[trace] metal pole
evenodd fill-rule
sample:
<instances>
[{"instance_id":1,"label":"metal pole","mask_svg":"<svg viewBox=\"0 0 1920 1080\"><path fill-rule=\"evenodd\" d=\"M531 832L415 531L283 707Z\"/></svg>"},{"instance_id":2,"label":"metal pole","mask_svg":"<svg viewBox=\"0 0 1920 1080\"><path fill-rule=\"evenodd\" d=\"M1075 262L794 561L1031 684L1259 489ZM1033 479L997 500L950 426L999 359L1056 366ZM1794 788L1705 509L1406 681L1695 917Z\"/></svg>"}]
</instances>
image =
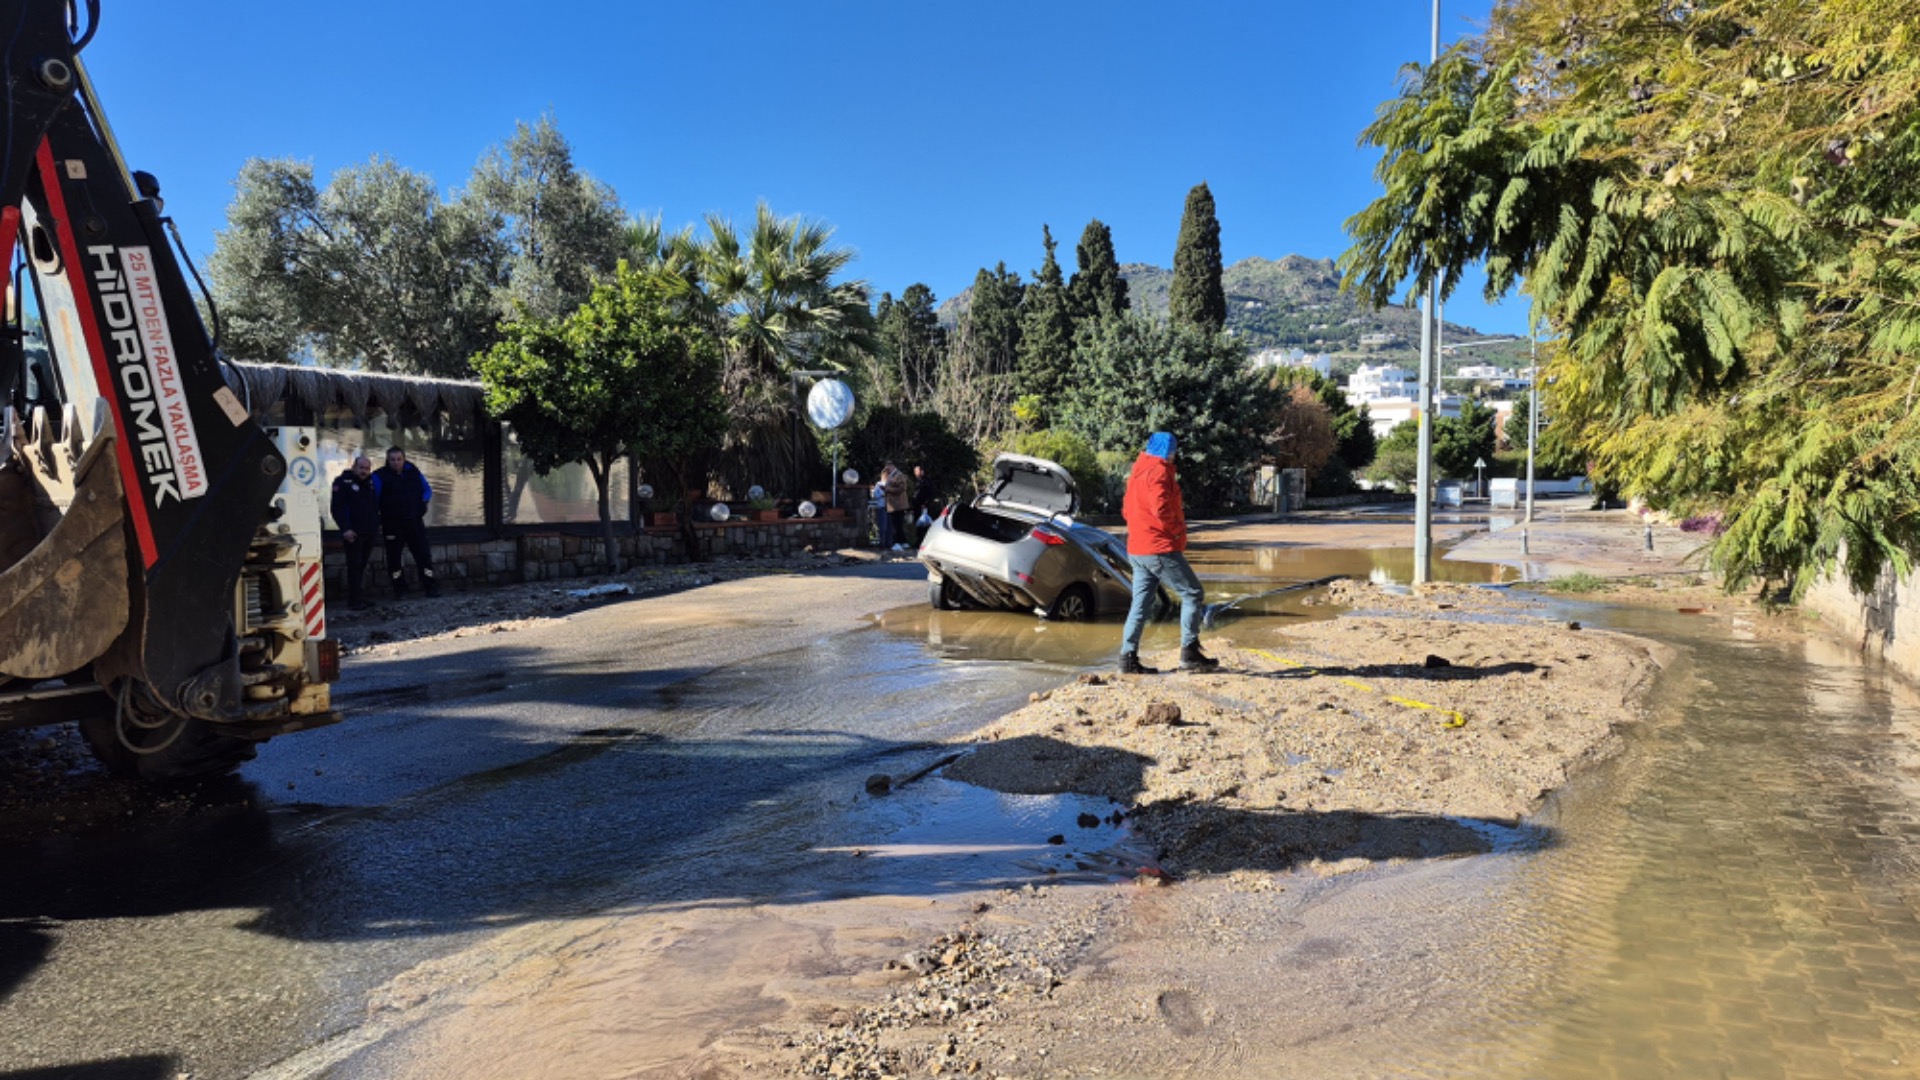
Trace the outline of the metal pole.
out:
<instances>
[{"instance_id":1,"label":"metal pole","mask_svg":"<svg viewBox=\"0 0 1920 1080\"><path fill-rule=\"evenodd\" d=\"M1525 511L1525 521L1529 526L1534 520L1535 457L1539 420L1539 402L1538 389L1540 377L1537 360L1537 334L1530 321L1530 376L1526 506Z\"/></svg>"},{"instance_id":2,"label":"metal pole","mask_svg":"<svg viewBox=\"0 0 1920 1080\"><path fill-rule=\"evenodd\" d=\"M1437 276L1430 284L1424 299L1421 324L1421 360L1418 387L1418 424L1413 582L1424 585L1431 580L1432 528L1432 458L1434 374L1438 372L1437 343L1434 322L1438 309ZM1440 31L1440 0L1432 0L1430 64L1438 59Z\"/></svg>"}]
</instances>

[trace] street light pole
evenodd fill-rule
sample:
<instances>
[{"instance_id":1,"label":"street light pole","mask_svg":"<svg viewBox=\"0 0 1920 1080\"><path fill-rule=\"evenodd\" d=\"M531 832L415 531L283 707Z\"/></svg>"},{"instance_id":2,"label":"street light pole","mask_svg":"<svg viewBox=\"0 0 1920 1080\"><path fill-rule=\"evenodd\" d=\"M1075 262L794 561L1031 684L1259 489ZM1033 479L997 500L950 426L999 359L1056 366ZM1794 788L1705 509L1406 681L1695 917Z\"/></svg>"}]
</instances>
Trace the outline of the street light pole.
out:
<instances>
[{"instance_id":1,"label":"street light pole","mask_svg":"<svg viewBox=\"0 0 1920 1080\"><path fill-rule=\"evenodd\" d=\"M1432 491L1433 392L1438 368L1436 319L1438 315L1437 274L1429 284L1422 311L1421 362L1418 390L1419 397L1416 482L1415 533L1413 579L1414 584L1425 584L1431 580L1432 527ZM1433 0L1432 7L1429 75L1438 58L1440 41L1440 0Z\"/></svg>"},{"instance_id":2,"label":"street light pole","mask_svg":"<svg viewBox=\"0 0 1920 1080\"><path fill-rule=\"evenodd\" d=\"M1529 411L1527 469L1527 487L1525 511L1525 524L1531 525L1534 518L1535 457L1539 420L1539 404L1538 389L1540 376L1537 358L1537 332L1530 322L1529 343L1530 348Z\"/></svg>"}]
</instances>

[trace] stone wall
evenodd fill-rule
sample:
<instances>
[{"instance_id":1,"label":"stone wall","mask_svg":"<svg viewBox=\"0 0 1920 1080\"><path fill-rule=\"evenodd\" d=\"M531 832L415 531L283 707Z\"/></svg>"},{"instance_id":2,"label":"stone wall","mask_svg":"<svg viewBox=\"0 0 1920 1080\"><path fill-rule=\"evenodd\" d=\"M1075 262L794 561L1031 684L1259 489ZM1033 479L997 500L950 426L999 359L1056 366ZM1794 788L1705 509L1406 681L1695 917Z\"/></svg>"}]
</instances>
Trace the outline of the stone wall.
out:
<instances>
[{"instance_id":1,"label":"stone wall","mask_svg":"<svg viewBox=\"0 0 1920 1080\"><path fill-rule=\"evenodd\" d=\"M444 587L460 590L580 577L603 573L603 550L600 536L555 532L527 532L508 537L468 542L429 542L437 576ZM866 522L850 519L787 519L771 522L695 523L694 532L703 559L733 556L777 558L854 546ZM617 525L615 540L627 565L663 565L687 562L682 530L676 526L649 529L637 534ZM337 538L330 533L325 546L325 571L329 597L345 598L345 555ZM379 596L386 580L384 544L376 543L369 561L368 580L370 595ZM416 580L408 557L410 583Z\"/></svg>"},{"instance_id":2,"label":"stone wall","mask_svg":"<svg viewBox=\"0 0 1920 1080\"><path fill-rule=\"evenodd\" d=\"M1890 570L1884 570L1874 589L1864 595L1854 592L1843 576L1828 575L1808 589L1804 604L1821 615L1825 625L1870 656L1877 657L1908 678L1920 682L1920 595L1916 595L1916 579L1898 583Z\"/></svg>"}]
</instances>

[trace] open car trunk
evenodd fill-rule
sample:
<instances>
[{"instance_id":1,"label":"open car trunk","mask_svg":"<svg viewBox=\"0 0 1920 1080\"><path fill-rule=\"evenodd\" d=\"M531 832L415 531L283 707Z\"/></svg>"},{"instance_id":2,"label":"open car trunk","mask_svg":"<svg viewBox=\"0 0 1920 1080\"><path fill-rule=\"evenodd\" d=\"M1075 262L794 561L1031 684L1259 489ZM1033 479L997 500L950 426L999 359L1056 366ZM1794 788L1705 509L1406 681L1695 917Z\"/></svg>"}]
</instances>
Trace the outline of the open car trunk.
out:
<instances>
[{"instance_id":1,"label":"open car trunk","mask_svg":"<svg viewBox=\"0 0 1920 1080\"><path fill-rule=\"evenodd\" d=\"M1043 518L1076 513L1078 506L1077 489L1071 475L1056 463L1023 455L1003 454L994 461L994 479L990 487L974 501L974 507L984 510L1003 508L1030 512Z\"/></svg>"}]
</instances>

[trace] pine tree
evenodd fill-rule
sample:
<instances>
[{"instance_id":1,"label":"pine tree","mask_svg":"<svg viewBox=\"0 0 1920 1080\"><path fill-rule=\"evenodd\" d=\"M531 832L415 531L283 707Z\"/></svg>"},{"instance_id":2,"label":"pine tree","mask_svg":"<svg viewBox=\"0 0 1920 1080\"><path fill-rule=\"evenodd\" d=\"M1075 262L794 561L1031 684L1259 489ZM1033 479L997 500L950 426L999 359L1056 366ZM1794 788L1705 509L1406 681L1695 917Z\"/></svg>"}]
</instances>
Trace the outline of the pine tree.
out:
<instances>
[{"instance_id":1,"label":"pine tree","mask_svg":"<svg viewBox=\"0 0 1920 1080\"><path fill-rule=\"evenodd\" d=\"M1218 222L1213 198L1206 183L1202 182L1191 189L1187 196L1174 259L1170 298L1170 317L1175 322L1194 326L1211 333L1217 333L1225 326L1226 304L1222 281L1222 264Z\"/></svg>"},{"instance_id":2,"label":"pine tree","mask_svg":"<svg viewBox=\"0 0 1920 1080\"><path fill-rule=\"evenodd\" d=\"M1055 255L1057 245L1047 226L1043 225L1044 260L1025 296L1020 320L1021 332L1019 347L1017 378L1019 395L1037 397L1042 415L1042 427L1057 406L1060 392L1072 370L1074 322L1067 288Z\"/></svg>"},{"instance_id":3,"label":"pine tree","mask_svg":"<svg viewBox=\"0 0 1920 1080\"><path fill-rule=\"evenodd\" d=\"M1128 311L1130 306L1127 283L1121 276L1109 227L1095 218L1086 227L1076 249L1077 272L1072 277L1069 288L1073 304L1073 315L1076 321L1104 320Z\"/></svg>"}]
</instances>

